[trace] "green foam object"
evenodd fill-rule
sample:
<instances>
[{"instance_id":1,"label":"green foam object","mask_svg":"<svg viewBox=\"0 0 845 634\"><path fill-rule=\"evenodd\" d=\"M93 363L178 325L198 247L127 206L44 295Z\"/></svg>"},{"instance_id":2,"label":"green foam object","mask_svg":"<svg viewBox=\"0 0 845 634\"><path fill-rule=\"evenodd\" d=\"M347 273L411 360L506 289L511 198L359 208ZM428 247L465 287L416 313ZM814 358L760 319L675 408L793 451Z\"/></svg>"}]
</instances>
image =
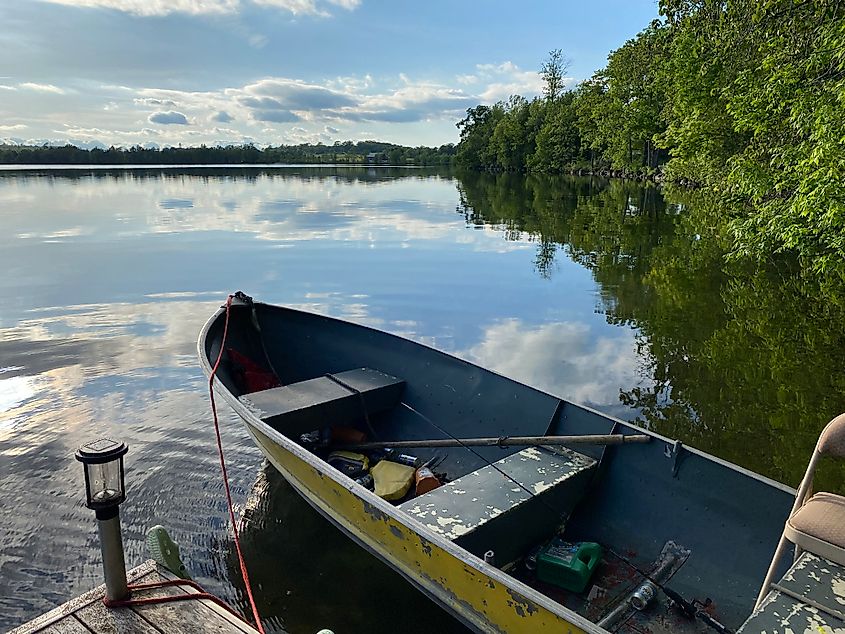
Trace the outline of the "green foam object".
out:
<instances>
[{"instance_id":1,"label":"green foam object","mask_svg":"<svg viewBox=\"0 0 845 634\"><path fill-rule=\"evenodd\" d=\"M187 570L180 557L178 545L172 540L164 527L160 525L152 526L147 532L146 541L149 556L159 564L167 569L182 579L189 579L191 578Z\"/></svg>"}]
</instances>

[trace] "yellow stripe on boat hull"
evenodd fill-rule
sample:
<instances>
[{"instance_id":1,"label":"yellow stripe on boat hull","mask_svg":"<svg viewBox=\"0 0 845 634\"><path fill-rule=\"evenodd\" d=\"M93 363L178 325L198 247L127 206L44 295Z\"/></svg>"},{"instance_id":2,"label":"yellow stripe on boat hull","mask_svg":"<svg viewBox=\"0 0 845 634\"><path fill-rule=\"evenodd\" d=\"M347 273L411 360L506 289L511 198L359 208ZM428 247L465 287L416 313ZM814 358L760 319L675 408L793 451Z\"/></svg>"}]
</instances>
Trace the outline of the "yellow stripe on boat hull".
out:
<instances>
[{"instance_id":1,"label":"yellow stripe on boat hull","mask_svg":"<svg viewBox=\"0 0 845 634\"><path fill-rule=\"evenodd\" d=\"M251 425L246 425L265 455L295 489L313 506L352 536L368 550L381 558L468 625L481 632L508 633L521 632L567 634L577 634L586 632L562 616L529 599L456 556L374 505L364 500L342 484L295 455Z\"/></svg>"}]
</instances>

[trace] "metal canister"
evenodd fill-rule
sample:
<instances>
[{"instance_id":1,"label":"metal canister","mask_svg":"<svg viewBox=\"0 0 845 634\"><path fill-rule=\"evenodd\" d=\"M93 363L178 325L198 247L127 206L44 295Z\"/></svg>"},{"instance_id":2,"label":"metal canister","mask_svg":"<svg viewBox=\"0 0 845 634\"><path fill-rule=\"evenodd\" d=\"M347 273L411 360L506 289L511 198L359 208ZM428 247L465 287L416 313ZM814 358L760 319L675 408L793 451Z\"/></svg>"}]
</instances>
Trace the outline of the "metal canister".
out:
<instances>
[{"instance_id":1,"label":"metal canister","mask_svg":"<svg viewBox=\"0 0 845 634\"><path fill-rule=\"evenodd\" d=\"M415 468L419 468L422 464L422 460L416 456L405 454L400 453L389 458L391 460L398 463Z\"/></svg>"},{"instance_id":2,"label":"metal canister","mask_svg":"<svg viewBox=\"0 0 845 634\"><path fill-rule=\"evenodd\" d=\"M355 478L355 482L368 489L373 490L374 488L374 480L372 475L368 473L368 474Z\"/></svg>"},{"instance_id":3,"label":"metal canister","mask_svg":"<svg viewBox=\"0 0 845 634\"><path fill-rule=\"evenodd\" d=\"M651 581L647 580L639 586L630 597L630 602L631 606L640 611L645 610L654 599L658 591L658 587Z\"/></svg>"}]
</instances>

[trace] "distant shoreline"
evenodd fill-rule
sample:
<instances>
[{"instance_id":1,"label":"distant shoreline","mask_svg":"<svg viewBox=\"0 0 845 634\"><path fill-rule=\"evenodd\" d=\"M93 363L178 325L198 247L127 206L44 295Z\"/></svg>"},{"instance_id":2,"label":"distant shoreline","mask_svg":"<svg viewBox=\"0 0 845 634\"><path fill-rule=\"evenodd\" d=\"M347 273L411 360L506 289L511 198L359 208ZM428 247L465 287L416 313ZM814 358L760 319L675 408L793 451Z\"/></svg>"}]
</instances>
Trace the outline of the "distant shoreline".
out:
<instances>
[{"instance_id":1,"label":"distant shoreline","mask_svg":"<svg viewBox=\"0 0 845 634\"><path fill-rule=\"evenodd\" d=\"M268 163L214 164L207 163L199 164L51 164L13 164L0 164L0 171L66 171L71 170L78 171L97 170L101 171L116 170L165 170L188 169L257 169L280 168L312 168L321 169L330 168L353 169L405 169L409 170L432 169L449 169L449 166L427 165L376 165L340 163L336 164L320 163Z\"/></svg>"}]
</instances>

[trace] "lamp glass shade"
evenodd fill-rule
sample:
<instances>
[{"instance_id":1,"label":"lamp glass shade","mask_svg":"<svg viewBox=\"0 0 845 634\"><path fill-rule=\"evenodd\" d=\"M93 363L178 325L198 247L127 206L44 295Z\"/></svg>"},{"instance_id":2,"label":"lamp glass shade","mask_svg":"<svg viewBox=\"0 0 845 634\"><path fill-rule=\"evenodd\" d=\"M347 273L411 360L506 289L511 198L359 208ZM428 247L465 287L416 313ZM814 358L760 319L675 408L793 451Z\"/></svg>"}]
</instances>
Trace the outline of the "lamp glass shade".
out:
<instances>
[{"instance_id":1,"label":"lamp glass shade","mask_svg":"<svg viewBox=\"0 0 845 634\"><path fill-rule=\"evenodd\" d=\"M94 509L103 509L118 505L125 500L125 492L123 458L128 449L124 443L120 443L107 439L100 439L81 446L76 454L76 458L84 464L87 507Z\"/></svg>"},{"instance_id":2,"label":"lamp glass shade","mask_svg":"<svg viewBox=\"0 0 845 634\"><path fill-rule=\"evenodd\" d=\"M87 473L87 496L89 505L104 506L122 502L125 498L121 473L122 457L112 462L99 464L85 465Z\"/></svg>"}]
</instances>

